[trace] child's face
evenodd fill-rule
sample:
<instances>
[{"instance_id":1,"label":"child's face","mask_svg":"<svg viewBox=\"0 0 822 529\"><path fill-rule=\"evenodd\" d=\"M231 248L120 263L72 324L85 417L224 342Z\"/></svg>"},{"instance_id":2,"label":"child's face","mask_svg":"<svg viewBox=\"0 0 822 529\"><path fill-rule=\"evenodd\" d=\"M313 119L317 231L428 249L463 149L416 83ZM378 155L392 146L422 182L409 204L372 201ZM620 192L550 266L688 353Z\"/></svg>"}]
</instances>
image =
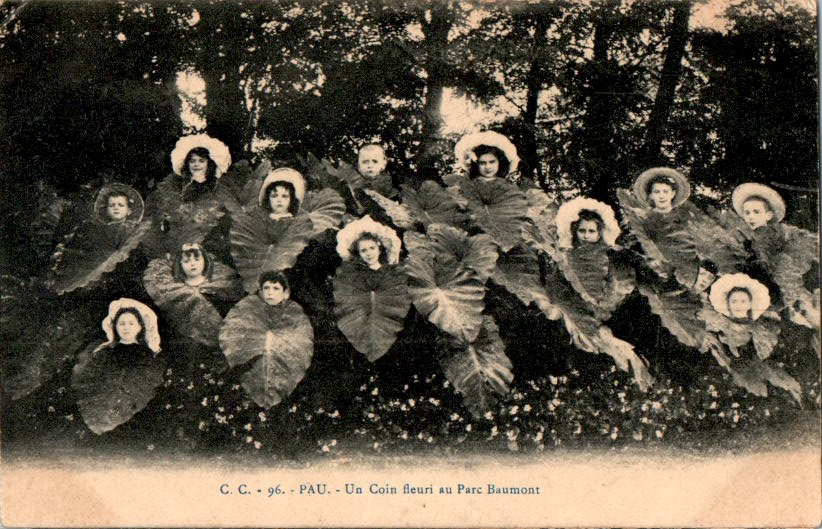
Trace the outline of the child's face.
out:
<instances>
[{"instance_id":1,"label":"child's face","mask_svg":"<svg viewBox=\"0 0 822 529\"><path fill-rule=\"evenodd\" d=\"M600 238L599 228L595 220L581 220L578 225L576 233L578 242L589 244L598 242Z\"/></svg>"},{"instance_id":2,"label":"child's face","mask_svg":"<svg viewBox=\"0 0 822 529\"><path fill-rule=\"evenodd\" d=\"M696 292L704 292L713 282L715 278L715 274L708 270L704 268L700 267L698 273L693 289Z\"/></svg>"},{"instance_id":3,"label":"child's face","mask_svg":"<svg viewBox=\"0 0 822 529\"><path fill-rule=\"evenodd\" d=\"M755 229L767 225L769 221L773 219L773 213L768 205L765 201L757 199L749 199L742 205L743 219L752 229Z\"/></svg>"},{"instance_id":4,"label":"child's face","mask_svg":"<svg viewBox=\"0 0 822 529\"><path fill-rule=\"evenodd\" d=\"M192 154L189 159L188 169L190 173L194 174L207 172L208 164L208 158L196 154Z\"/></svg>"},{"instance_id":5,"label":"child's face","mask_svg":"<svg viewBox=\"0 0 822 529\"><path fill-rule=\"evenodd\" d=\"M267 281L262 284L261 291L262 298L267 305L274 306L280 304L281 302L289 297L288 289L287 291L280 282L276 282Z\"/></svg>"},{"instance_id":6,"label":"child's face","mask_svg":"<svg viewBox=\"0 0 822 529\"><path fill-rule=\"evenodd\" d=\"M481 155L480 155L477 161L480 176L485 178L496 177L499 170L499 159L492 153L486 153Z\"/></svg>"},{"instance_id":7,"label":"child's face","mask_svg":"<svg viewBox=\"0 0 822 529\"><path fill-rule=\"evenodd\" d=\"M358 242L357 247L360 258L370 267L375 267L379 265L380 250L380 246L376 241L369 239L363 239Z\"/></svg>"},{"instance_id":8,"label":"child's face","mask_svg":"<svg viewBox=\"0 0 822 529\"><path fill-rule=\"evenodd\" d=\"M269 203L272 214L283 214L287 213L291 202L290 194L287 188L282 186L273 186L269 193Z\"/></svg>"},{"instance_id":9,"label":"child's face","mask_svg":"<svg viewBox=\"0 0 822 529\"><path fill-rule=\"evenodd\" d=\"M126 219L130 211L127 198L124 196L118 196L114 195L108 197L106 212L111 221L121 221Z\"/></svg>"},{"instance_id":10,"label":"child's face","mask_svg":"<svg viewBox=\"0 0 822 529\"><path fill-rule=\"evenodd\" d=\"M121 343L136 343L138 336L142 329L141 325L135 315L127 312L120 315L116 323L116 331Z\"/></svg>"},{"instance_id":11,"label":"child's face","mask_svg":"<svg viewBox=\"0 0 822 529\"><path fill-rule=\"evenodd\" d=\"M182 255L181 260L181 268L187 279L192 279L202 276L205 266L205 261L203 256L200 252L196 254L192 253Z\"/></svg>"},{"instance_id":12,"label":"child's face","mask_svg":"<svg viewBox=\"0 0 822 529\"><path fill-rule=\"evenodd\" d=\"M730 315L734 318L748 318L749 312L751 310L752 304L751 298L749 294L743 291L733 291L728 298L728 307Z\"/></svg>"},{"instance_id":13,"label":"child's face","mask_svg":"<svg viewBox=\"0 0 822 529\"><path fill-rule=\"evenodd\" d=\"M379 175L385 168L387 163L384 152L381 148L374 146L366 147L360 150L358 158L358 170L362 176L369 178L373 178Z\"/></svg>"},{"instance_id":14,"label":"child's face","mask_svg":"<svg viewBox=\"0 0 822 529\"><path fill-rule=\"evenodd\" d=\"M659 182L658 182L652 185L649 195L649 199L652 201L655 209L666 211L671 209L673 200L675 196L675 192L671 185Z\"/></svg>"}]
</instances>

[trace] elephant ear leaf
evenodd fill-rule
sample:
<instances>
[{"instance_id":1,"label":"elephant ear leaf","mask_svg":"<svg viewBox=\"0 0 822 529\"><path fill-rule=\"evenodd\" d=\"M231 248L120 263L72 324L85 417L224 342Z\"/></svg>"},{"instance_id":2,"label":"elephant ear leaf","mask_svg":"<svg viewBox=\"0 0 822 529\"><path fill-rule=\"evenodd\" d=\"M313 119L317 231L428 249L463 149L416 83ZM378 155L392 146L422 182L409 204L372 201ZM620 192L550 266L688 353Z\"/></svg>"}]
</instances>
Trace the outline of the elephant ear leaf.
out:
<instances>
[{"instance_id":1,"label":"elephant ear leaf","mask_svg":"<svg viewBox=\"0 0 822 529\"><path fill-rule=\"evenodd\" d=\"M370 189L365 189L364 192L390 217L392 222L397 226L403 229L413 229L415 220L408 207L384 196L378 192Z\"/></svg>"},{"instance_id":2,"label":"elephant ear leaf","mask_svg":"<svg viewBox=\"0 0 822 529\"><path fill-rule=\"evenodd\" d=\"M758 357L763 360L769 358L777 344L780 330L778 326L771 323L763 319L761 319L753 324L752 333L752 340Z\"/></svg>"},{"instance_id":3,"label":"elephant ear leaf","mask_svg":"<svg viewBox=\"0 0 822 529\"><path fill-rule=\"evenodd\" d=\"M448 256L456 261L460 265L476 272L478 279L484 283L491 275L495 268L498 255L496 246L489 235L481 234L470 236L463 230L442 224L430 224L427 229L427 234L432 250L441 256Z\"/></svg>"},{"instance_id":4,"label":"elephant ear leaf","mask_svg":"<svg viewBox=\"0 0 822 529\"><path fill-rule=\"evenodd\" d=\"M287 300L274 307L267 306L257 295L252 294L237 303L229 312L220 331L219 340L222 351L231 367L247 365L248 369L242 375L240 382L255 404L267 409L278 404L292 392L303 378L310 365L313 354L313 330L307 317L297 303Z\"/></svg>"},{"instance_id":5,"label":"elephant ear leaf","mask_svg":"<svg viewBox=\"0 0 822 529\"><path fill-rule=\"evenodd\" d=\"M74 231L59 245L53 257L53 288L59 295L92 285L103 278L103 276L115 270L119 264L126 260L151 229L152 223L149 219L137 225L103 225L89 222L81 225Z\"/></svg>"},{"instance_id":6,"label":"elephant ear leaf","mask_svg":"<svg viewBox=\"0 0 822 529\"><path fill-rule=\"evenodd\" d=\"M254 208L247 213L235 217L230 230L231 252L237 270L243 280L243 285L247 292L253 292L257 289L256 282L259 274L265 271L284 270L293 266L299 256L305 248L314 230L314 225L308 215L301 215L294 218L272 221L262 208Z\"/></svg>"},{"instance_id":7,"label":"elephant ear leaf","mask_svg":"<svg viewBox=\"0 0 822 529\"><path fill-rule=\"evenodd\" d=\"M324 189L317 191L312 191L308 192L300 209L298 217L307 217L310 221L312 226L311 233L311 237L315 237L330 229L334 229L338 227L345 213L345 202L339 194L332 189Z\"/></svg>"},{"instance_id":8,"label":"elephant ear leaf","mask_svg":"<svg viewBox=\"0 0 822 529\"><path fill-rule=\"evenodd\" d=\"M395 342L411 304L407 286L407 276L395 269L387 269L376 273L362 266L343 263L338 270L334 280L335 313L338 327L357 350L373 362L383 356Z\"/></svg>"},{"instance_id":9,"label":"elephant ear leaf","mask_svg":"<svg viewBox=\"0 0 822 529\"><path fill-rule=\"evenodd\" d=\"M667 278L670 274L672 270L667 260L660 249L648 233L644 224L647 217L647 213L644 206L632 195L627 191L623 189L618 189L617 194L623 217L627 223L630 232L636 239L642 248L646 262L652 270L660 276Z\"/></svg>"},{"instance_id":10,"label":"elephant ear leaf","mask_svg":"<svg viewBox=\"0 0 822 529\"><path fill-rule=\"evenodd\" d=\"M262 182L271 170L271 164L268 160L264 160L252 171L246 160L240 160L232 165L228 172L220 178L217 188L217 197L232 215L239 214L242 210L256 203Z\"/></svg>"},{"instance_id":11,"label":"elephant ear leaf","mask_svg":"<svg viewBox=\"0 0 822 529\"><path fill-rule=\"evenodd\" d=\"M533 302L541 310L547 314L552 313L552 308L550 300L540 279L540 269L538 257L533 250L523 246L517 246L510 251L499 256L494 273L492 277L494 281L516 296L526 305Z\"/></svg>"},{"instance_id":12,"label":"elephant ear leaf","mask_svg":"<svg viewBox=\"0 0 822 529\"><path fill-rule=\"evenodd\" d=\"M508 251L522 240L521 232L526 220L526 214L528 206L525 196L515 184L499 179L488 182L483 182L478 180L464 181L460 184L460 193L467 201L468 214L472 221L483 231L488 234L503 251Z\"/></svg>"},{"instance_id":13,"label":"elephant ear leaf","mask_svg":"<svg viewBox=\"0 0 822 529\"><path fill-rule=\"evenodd\" d=\"M91 431L98 435L107 432L128 421L145 407L154 396L157 387L161 384L163 370L161 362L149 355L127 363L115 358L116 349L105 345L95 347L91 346L80 354L72 372L72 388L77 397L77 404L84 421Z\"/></svg>"},{"instance_id":14,"label":"elephant ear leaf","mask_svg":"<svg viewBox=\"0 0 822 529\"><path fill-rule=\"evenodd\" d=\"M170 263L165 260L155 259L149 263L143 275L143 283L148 293L166 316L176 331L181 335L207 346L214 347L218 345L218 335L222 320L220 313L200 292L199 288L190 286L174 279Z\"/></svg>"},{"instance_id":15,"label":"elephant ear leaf","mask_svg":"<svg viewBox=\"0 0 822 529\"><path fill-rule=\"evenodd\" d=\"M406 246L409 250L408 257L403 267L409 278L409 293L417 310L441 330L466 342L471 342L477 337L482 323L485 289L476 272L462 266L450 256L437 253L428 241L420 236L412 242L413 232L405 232Z\"/></svg>"},{"instance_id":16,"label":"elephant ear leaf","mask_svg":"<svg viewBox=\"0 0 822 529\"><path fill-rule=\"evenodd\" d=\"M465 403L475 418L479 418L495 404L497 395L504 395L508 392L513 378L511 360L506 356L503 342L499 335L497 325L490 316L485 316L476 340L468 344L452 338L443 338L445 342L440 362L446 376L451 382L456 390L463 395Z\"/></svg>"},{"instance_id":17,"label":"elephant ear leaf","mask_svg":"<svg viewBox=\"0 0 822 529\"><path fill-rule=\"evenodd\" d=\"M450 193L434 181L425 180L416 192L411 186L403 186L401 196L403 205L407 208L413 219L427 227L430 223L440 223L456 227L462 226L468 217L460 211L458 203Z\"/></svg>"},{"instance_id":18,"label":"elephant ear leaf","mask_svg":"<svg viewBox=\"0 0 822 529\"><path fill-rule=\"evenodd\" d=\"M660 317L661 323L685 346L697 348L702 346L705 336L705 323L697 316L703 305L699 299L687 295L659 294L649 286L641 284L638 289L642 295L647 298L653 313Z\"/></svg>"}]
</instances>

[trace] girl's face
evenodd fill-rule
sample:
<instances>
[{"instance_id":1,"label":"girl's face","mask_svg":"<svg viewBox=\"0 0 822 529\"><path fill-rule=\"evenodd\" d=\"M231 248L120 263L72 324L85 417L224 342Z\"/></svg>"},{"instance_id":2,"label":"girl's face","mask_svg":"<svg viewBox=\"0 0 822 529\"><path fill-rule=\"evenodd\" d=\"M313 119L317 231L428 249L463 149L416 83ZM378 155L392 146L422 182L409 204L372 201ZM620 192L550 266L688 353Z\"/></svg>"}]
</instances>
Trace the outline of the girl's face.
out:
<instances>
[{"instance_id":1,"label":"girl's face","mask_svg":"<svg viewBox=\"0 0 822 529\"><path fill-rule=\"evenodd\" d=\"M262 297L265 303L271 306L279 305L284 300L288 298L288 290L285 289L281 283L277 282L265 281L262 286L261 291Z\"/></svg>"},{"instance_id":2,"label":"girl's face","mask_svg":"<svg viewBox=\"0 0 822 529\"><path fill-rule=\"evenodd\" d=\"M481 155L480 155L477 161L479 171L479 175L484 178L496 177L499 170L499 159L492 153L486 153Z\"/></svg>"},{"instance_id":3,"label":"girl's face","mask_svg":"<svg viewBox=\"0 0 822 529\"><path fill-rule=\"evenodd\" d=\"M736 318L748 318L752 305L751 295L743 291L733 291L728 298L728 307L731 317Z\"/></svg>"},{"instance_id":4,"label":"girl's face","mask_svg":"<svg viewBox=\"0 0 822 529\"><path fill-rule=\"evenodd\" d=\"M676 194L672 186L661 182L657 182L652 185L649 197L653 204L655 209L662 211L669 211L672 207L672 202Z\"/></svg>"},{"instance_id":5,"label":"girl's face","mask_svg":"<svg viewBox=\"0 0 822 529\"><path fill-rule=\"evenodd\" d=\"M362 148L358 157L358 170L361 175L369 178L373 178L379 175L386 167L386 162L385 155L381 149L376 147Z\"/></svg>"},{"instance_id":6,"label":"girl's face","mask_svg":"<svg viewBox=\"0 0 822 529\"><path fill-rule=\"evenodd\" d=\"M361 239L357 244L358 253L361 259L371 268L379 268L380 264L379 260L381 247L379 243L370 239Z\"/></svg>"},{"instance_id":7,"label":"girl's face","mask_svg":"<svg viewBox=\"0 0 822 529\"><path fill-rule=\"evenodd\" d=\"M138 336L142 329L141 325L135 315L127 312L121 314L117 320L115 328L120 341L120 342L125 344L136 343Z\"/></svg>"},{"instance_id":8,"label":"girl's face","mask_svg":"<svg viewBox=\"0 0 822 529\"><path fill-rule=\"evenodd\" d=\"M196 254L192 253L182 255L181 260L181 268L187 279L193 279L202 276L205 266L205 261L203 256L200 252Z\"/></svg>"},{"instance_id":9,"label":"girl's face","mask_svg":"<svg viewBox=\"0 0 822 529\"><path fill-rule=\"evenodd\" d=\"M598 242L600 238L599 228L595 220L581 220L578 225L576 233L578 242L589 244Z\"/></svg>"},{"instance_id":10,"label":"girl's face","mask_svg":"<svg viewBox=\"0 0 822 529\"><path fill-rule=\"evenodd\" d=\"M767 225L773 218L773 213L768 205L765 201L754 198L746 201L742 206L743 220L753 229L755 229Z\"/></svg>"},{"instance_id":11,"label":"girl's face","mask_svg":"<svg viewBox=\"0 0 822 529\"><path fill-rule=\"evenodd\" d=\"M129 213L129 207L127 198L124 196L117 196L115 195L108 198L106 211L108 216L111 221L121 221L126 219Z\"/></svg>"},{"instance_id":12,"label":"girl's face","mask_svg":"<svg viewBox=\"0 0 822 529\"><path fill-rule=\"evenodd\" d=\"M189 159L188 167L189 171L193 175L199 174L203 174L207 171L208 165L208 158L196 154L192 154Z\"/></svg>"},{"instance_id":13,"label":"girl's face","mask_svg":"<svg viewBox=\"0 0 822 529\"><path fill-rule=\"evenodd\" d=\"M712 272L700 266L697 277L694 284L693 290L696 292L704 292L713 282L716 277L716 275Z\"/></svg>"},{"instance_id":14,"label":"girl's face","mask_svg":"<svg viewBox=\"0 0 822 529\"><path fill-rule=\"evenodd\" d=\"M287 188L282 186L273 186L269 193L269 202L271 213L280 215L287 213L291 202L290 194Z\"/></svg>"}]
</instances>

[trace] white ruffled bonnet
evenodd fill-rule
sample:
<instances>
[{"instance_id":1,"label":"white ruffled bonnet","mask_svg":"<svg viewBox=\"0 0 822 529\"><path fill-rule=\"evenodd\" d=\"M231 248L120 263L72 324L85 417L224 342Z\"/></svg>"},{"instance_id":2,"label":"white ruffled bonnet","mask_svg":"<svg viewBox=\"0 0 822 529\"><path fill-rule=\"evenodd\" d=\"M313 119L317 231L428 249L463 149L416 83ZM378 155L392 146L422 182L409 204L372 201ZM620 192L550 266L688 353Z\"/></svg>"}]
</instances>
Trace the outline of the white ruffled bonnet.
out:
<instances>
[{"instance_id":1,"label":"white ruffled bonnet","mask_svg":"<svg viewBox=\"0 0 822 529\"><path fill-rule=\"evenodd\" d=\"M728 294L734 288L745 288L751 295L751 305L752 319L755 320L759 318L765 310L767 310L771 303L769 292L767 287L760 282L743 273L725 274L715 281L711 287L709 299L714 309L718 312L728 317L731 317L728 305Z\"/></svg>"},{"instance_id":2,"label":"white ruffled bonnet","mask_svg":"<svg viewBox=\"0 0 822 529\"><path fill-rule=\"evenodd\" d=\"M368 215L349 223L337 233L337 244L336 248L339 255L346 261L350 261L354 257L350 254L350 250L354 242L358 240L362 234L367 233L374 234L379 240L385 249L389 264L397 264L399 261L399 257L401 246L401 242L395 231L389 227L375 221Z\"/></svg>"},{"instance_id":3,"label":"white ruffled bonnet","mask_svg":"<svg viewBox=\"0 0 822 529\"><path fill-rule=\"evenodd\" d=\"M215 177L218 178L227 170L231 164L231 156L228 147L222 142L206 134L196 134L182 137L178 139L174 148L171 153L171 160L174 173L178 175L182 175L183 165L188 154L193 149L199 147L205 148L209 153L210 158L215 162L216 166Z\"/></svg>"},{"instance_id":4,"label":"white ruffled bonnet","mask_svg":"<svg viewBox=\"0 0 822 529\"><path fill-rule=\"evenodd\" d=\"M467 170L470 166L471 162L477 159L474 151L478 146L483 145L495 147L501 150L508 160L509 164L509 174L516 172L519 163L519 159L515 145L505 136L495 131L483 131L464 135L455 145L455 155L458 162Z\"/></svg>"},{"instance_id":5,"label":"white ruffled bonnet","mask_svg":"<svg viewBox=\"0 0 822 529\"><path fill-rule=\"evenodd\" d=\"M275 182L282 181L290 183L294 188L297 201L302 205L306 190L306 185L305 180L301 173L291 168L279 168L269 172L260 187L258 198L258 204L263 208L266 201L265 192L269 185Z\"/></svg>"},{"instance_id":6,"label":"white ruffled bonnet","mask_svg":"<svg viewBox=\"0 0 822 529\"><path fill-rule=\"evenodd\" d=\"M125 308L132 308L137 310L144 324L144 333L146 344L155 354L159 353L161 349L156 314L146 305L133 299L127 298L120 298L110 303L107 317L102 321L102 327L108 339L108 343L117 343L116 333L114 329L114 319L120 309Z\"/></svg>"},{"instance_id":7,"label":"white ruffled bonnet","mask_svg":"<svg viewBox=\"0 0 822 529\"><path fill-rule=\"evenodd\" d=\"M568 248L572 247L573 235L571 228L571 224L579 219L579 213L583 210L590 210L596 212L600 217L604 224L600 235L603 242L609 246L614 246L615 242L621 231L612 208L608 205L597 200L585 197L579 197L564 203L559 207L555 219L557 230L559 247Z\"/></svg>"}]
</instances>

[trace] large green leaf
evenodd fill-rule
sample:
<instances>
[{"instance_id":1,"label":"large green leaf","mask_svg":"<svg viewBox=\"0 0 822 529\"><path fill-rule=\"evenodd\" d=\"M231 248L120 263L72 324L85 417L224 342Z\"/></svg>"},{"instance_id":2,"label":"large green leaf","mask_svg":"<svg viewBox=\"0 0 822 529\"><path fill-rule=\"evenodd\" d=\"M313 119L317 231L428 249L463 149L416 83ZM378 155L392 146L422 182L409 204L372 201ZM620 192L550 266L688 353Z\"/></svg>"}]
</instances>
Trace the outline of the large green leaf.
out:
<instances>
[{"instance_id":1,"label":"large green leaf","mask_svg":"<svg viewBox=\"0 0 822 529\"><path fill-rule=\"evenodd\" d=\"M505 353L504 345L499 336L497 325L490 316L484 316L479 334L474 342L467 344L450 338L445 341L440 361L446 376L451 382L456 390L463 395L465 403L477 419L491 409L496 400L495 395L505 395L513 378L511 362Z\"/></svg>"},{"instance_id":2,"label":"large green leaf","mask_svg":"<svg viewBox=\"0 0 822 529\"><path fill-rule=\"evenodd\" d=\"M425 239L420 239L414 244L405 243L409 253L404 268L409 277L409 292L417 310L442 330L467 342L472 342L479 332L482 321L483 301L485 292L484 285L474 270L465 268L448 255L438 254ZM415 235L411 232L405 232L406 241L410 241Z\"/></svg>"},{"instance_id":3,"label":"large green leaf","mask_svg":"<svg viewBox=\"0 0 822 529\"><path fill-rule=\"evenodd\" d=\"M257 281L259 274L265 271L285 270L293 266L314 232L314 226L310 218L306 215L275 221L271 220L265 210L255 207L246 213L235 216L230 230L231 252L237 270L243 280L243 285L247 292L254 292L257 288Z\"/></svg>"},{"instance_id":4,"label":"large green leaf","mask_svg":"<svg viewBox=\"0 0 822 529\"><path fill-rule=\"evenodd\" d=\"M540 278L540 271L538 258L534 251L524 246L517 246L510 251L499 256L494 273L492 277L494 281L516 296L526 305L533 303L547 315L551 314L556 320L556 315Z\"/></svg>"},{"instance_id":5,"label":"large green leaf","mask_svg":"<svg viewBox=\"0 0 822 529\"><path fill-rule=\"evenodd\" d=\"M453 258L459 265L475 271L480 281L485 282L494 271L498 255L496 246L489 235L481 234L470 236L464 230L441 224L435 223L429 225L427 229L427 236L430 242L430 248L437 254L440 259L446 256Z\"/></svg>"},{"instance_id":6,"label":"large green leaf","mask_svg":"<svg viewBox=\"0 0 822 529\"><path fill-rule=\"evenodd\" d=\"M755 347L758 357L763 360L769 358L778 340L779 328L777 324L764 315L755 321L735 321L712 309L712 307L706 306L699 311L699 317L705 322L707 331L713 333L721 343L726 345L734 357L739 357L741 348L752 341Z\"/></svg>"},{"instance_id":7,"label":"large green leaf","mask_svg":"<svg viewBox=\"0 0 822 529\"><path fill-rule=\"evenodd\" d=\"M662 324L683 344L689 347L698 348L702 346L705 336L705 323L698 316L703 304L697 295L693 295L688 291L659 294L647 285L640 285L639 290L642 295L647 298L653 313L659 316Z\"/></svg>"},{"instance_id":8,"label":"large green leaf","mask_svg":"<svg viewBox=\"0 0 822 529\"><path fill-rule=\"evenodd\" d=\"M313 330L307 317L298 303L288 300L274 307L269 306L253 293L238 302L226 316L219 337L220 346L230 366L234 367L249 364L249 368L242 376L242 385L256 404L266 409L278 404L292 392L303 378L310 365L313 354Z\"/></svg>"},{"instance_id":9,"label":"large green leaf","mask_svg":"<svg viewBox=\"0 0 822 529\"><path fill-rule=\"evenodd\" d=\"M106 274L114 271L121 262L125 261L151 229L153 223L149 220L136 225L130 224L118 224L106 225L89 222L81 225L67 237L65 241L59 245L53 257L53 273L52 280L53 289L59 294L90 286L101 279Z\"/></svg>"},{"instance_id":10,"label":"large green leaf","mask_svg":"<svg viewBox=\"0 0 822 529\"><path fill-rule=\"evenodd\" d=\"M372 200L390 217L392 222L397 226L403 229L414 229L415 220L407 206L390 199L376 191L369 189L363 191Z\"/></svg>"},{"instance_id":11,"label":"large green leaf","mask_svg":"<svg viewBox=\"0 0 822 529\"><path fill-rule=\"evenodd\" d=\"M298 217L306 217L310 220L312 225L311 236L314 237L330 229L336 229L340 224L345 213L345 204L341 196L335 191L331 189L324 189L317 191L312 191L308 192L301 205Z\"/></svg>"},{"instance_id":12,"label":"large green leaf","mask_svg":"<svg viewBox=\"0 0 822 529\"><path fill-rule=\"evenodd\" d=\"M217 198L232 215L241 213L244 208L248 209L257 203L260 187L265 178L271 170L271 163L267 160L262 161L253 172L245 159L233 163L229 171L220 178L217 188Z\"/></svg>"},{"instance_id":13,"label":"large green leaf","mask_svg":"<svg viewBox=\"0 0 822 529\"><path fill-rule=\"evenodd\" d=\"M231 269L220 263L213 263L212 277L214 281L208 281L198 286L189 286L182 282L175 280L172 273L172 263L165 260L155 259L149 263L143 275L143 282L145 289L167 317L178 333L204 345L214 347L218 346L218 333L223 320L219 312L203 294L207 292L216 294L225 299L235 299L242 290L239 280Z\"/></svg>"},{"instance_id":14,"label":"large green leaf","mask_svg":"<svg viewBox=\"0 0 822 529\"><path fill-rule=\"evenodd\" d=\"M357 350L373 362L383 356L394 343L411 305L411 300L408 294L407 277L394 267L384 266L377 272L363 266L344 262L337 271L334 281L335 314L337 318L338 327Z\"/></svg>"},{"instance_id":15,"label":"large green leaf","mask_svg":"<svg viewBox=\"0 0 822 529\"><path fill-rule=\"evenodd\" d=\"M525 196L514 184L500 179L485 182L478 180L463 180L459 187L460 193L467 201L467 207L469 216L474 223L487 234L506 252L522 241L521 234L522 227L525 223L528 206Z\"/></svg>"},{"instance_id":16,"label":"large green leaf","mask_svg":"<svg viewBox=\"0 0 822 529\"><path fill-rule=\"evenodd\" d=\"M103 344L98 346L90 346L80 354L72 372L72 387L77 398L77 404L84 421L91 431L99 435L113 429L129 420L149 403L162 381L163 366L160 360L154 358L149 349L143 346L141 354L133 355L128 346ZM121 358L125 354L129 354L129 358Z\"/></svg>"},{"instance_id":17,"label":"large green leaf","mask_svg":"<svg viewBox=\"0 0 822 529\"><path fill-rule=\"evenodd\" d=\"M451 194L434 181L426 180L421 185L419 189L415 191L411 186L403 185L401 195L402 203L407 209L412 218L425 226L434 223L440 223L456 227L461 227L467 219L466 215L460 211L457 202Z\"/></svg>"}]
</instances>

